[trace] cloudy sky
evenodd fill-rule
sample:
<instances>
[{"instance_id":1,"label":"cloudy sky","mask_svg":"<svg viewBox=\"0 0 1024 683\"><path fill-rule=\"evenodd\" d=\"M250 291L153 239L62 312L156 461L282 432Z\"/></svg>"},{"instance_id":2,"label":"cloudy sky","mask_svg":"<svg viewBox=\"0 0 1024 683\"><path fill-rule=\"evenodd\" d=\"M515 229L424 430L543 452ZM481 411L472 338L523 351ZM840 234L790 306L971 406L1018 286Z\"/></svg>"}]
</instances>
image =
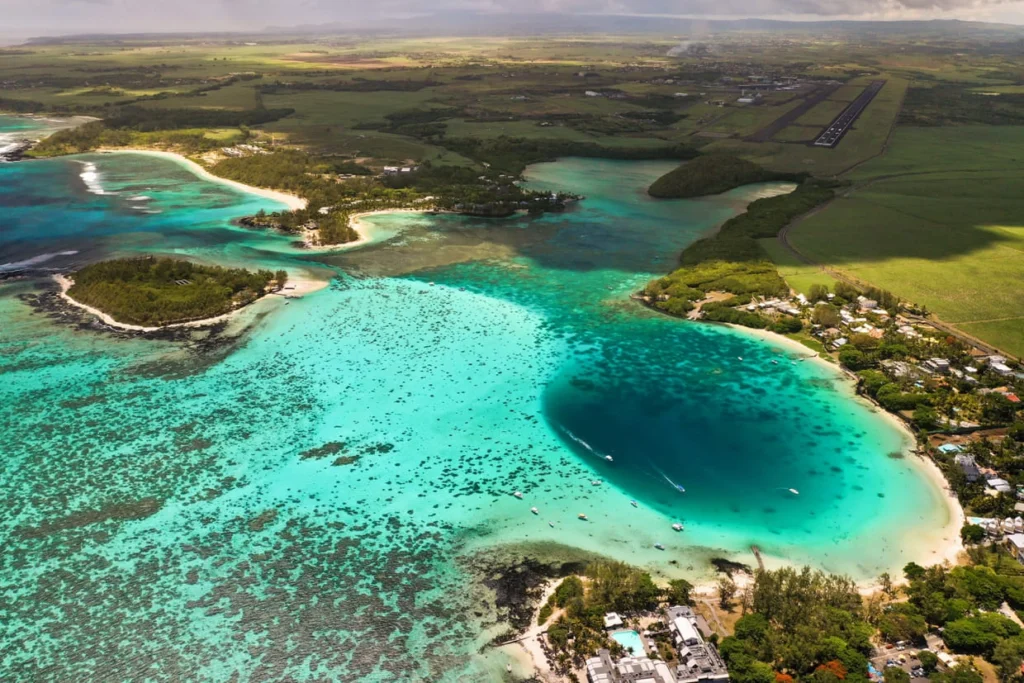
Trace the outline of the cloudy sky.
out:
<instances>
[{"instance_id":1,"label":"cloudy sky","mask_svg":"<svg viewBox=\"0 0 1024 683\"><path fill-rule=\"evenodd\" d=\"M428 4L418 0L206 0L0 0L0 34L43 35L89 32L175 31L192 30L252 30L266 27L351 21L355 18L412 17L428 11L524 12L545 11L599 14L652 14L716 18L759 17L803 19L843 18L868 19L913 19L954 18L1024 24L1024 0L434 0Z\"/></svg>"}]
</instances>

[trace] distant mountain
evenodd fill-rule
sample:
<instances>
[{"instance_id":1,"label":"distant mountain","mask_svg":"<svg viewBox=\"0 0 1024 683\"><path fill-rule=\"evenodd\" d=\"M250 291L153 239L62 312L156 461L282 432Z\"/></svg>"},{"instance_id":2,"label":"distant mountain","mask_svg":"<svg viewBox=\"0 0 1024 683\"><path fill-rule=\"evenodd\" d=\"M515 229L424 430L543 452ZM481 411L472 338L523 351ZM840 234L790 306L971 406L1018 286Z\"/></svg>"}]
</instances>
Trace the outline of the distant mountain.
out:
<instances>
[{"instance_id":1,"label":"distant mountain","mask_svg":"<svg viewBox=\"0 0 1024 683\"><path fill-rule=\"evenodd\" d=\"M527 14L503 13L443 12L415 17L383 19L363 18L347 22L269 27L260 32L92 34L32 38L29 44L42 44L103 41L179 41L187 38L226 41L266 40L269 35L277 38L342 35L356 31L360 33L465 36L505 35L514 36L568 34L638 34L684 36L697 36L749 32L800 35L840 34L865 36L912 35L921 37L1002 40L1024 40L1024 26L954 20L908 21L786 21L763 19L714 20L657 16L541 13Z\"/></svg>"},{"instance_id":2,"label":"distant mountain","mask_svg":"<svg viewBox=\"0 0 1024 683\"><path fill-rule=\"evenodd\" d=\"M365 20L357 24L339 23L272 28L266 30L273 33L342 33L358 28L394 33L460 35L535 35L577 33L686 35L743 32L770 32L796 34L844 33L869 35L904 34L958 37L988 36L1024 37L1024 26L954 20L908 21L786 21L763 19L711 20L696 18L679 18L659 16L543 13L529 14L501 13L444 12L409 19Z\"/></svg>"}]
</instances>

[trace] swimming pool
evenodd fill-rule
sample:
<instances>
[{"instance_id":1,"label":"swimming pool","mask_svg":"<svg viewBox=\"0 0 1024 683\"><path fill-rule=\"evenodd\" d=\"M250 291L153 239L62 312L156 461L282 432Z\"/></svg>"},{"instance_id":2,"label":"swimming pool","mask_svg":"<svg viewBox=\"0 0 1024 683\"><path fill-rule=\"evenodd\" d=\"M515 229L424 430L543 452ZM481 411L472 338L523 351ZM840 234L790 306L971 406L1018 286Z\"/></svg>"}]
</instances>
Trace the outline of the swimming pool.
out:
<instances>
[{"instance_id":1,"label":"swimming pool","mask_svg":"<svg viewBox=\"0 0 1024 683\"><path fill-rule=\"evenodd\" d=\"M644 656L645 652L641 638L638 632L632 630L615 632L611 634L612 638L635 656Z\"/></svg>"}]
</instances>

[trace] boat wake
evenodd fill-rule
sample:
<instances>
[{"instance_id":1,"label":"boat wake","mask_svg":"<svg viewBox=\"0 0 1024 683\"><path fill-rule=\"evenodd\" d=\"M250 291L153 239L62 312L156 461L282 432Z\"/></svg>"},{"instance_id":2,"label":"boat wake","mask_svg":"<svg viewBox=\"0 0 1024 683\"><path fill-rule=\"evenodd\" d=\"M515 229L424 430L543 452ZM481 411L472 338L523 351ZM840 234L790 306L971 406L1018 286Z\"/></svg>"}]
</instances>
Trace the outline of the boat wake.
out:
<instances>
[{"instance_id":1,"label":"boat wake","mask_svg":"<svg viewBox=\"0 0 1024 683\"><path fill-rule=\"evenodd\" d=\"M681 493L685 493L686 492L685 488L681 485L675 482L656 466L651 463L652 468L668 483L676 490Z\"/></svg>"},{"instance_id":2,"label":"boat wake","mask_svg":"<svg viewBox=\"0 0 1024 683\"><path fill-rule=\"evenodd\" d=\"M613 462L612 456L602 453L591 446L585 441L566 428L560 426L560 429L572 440L597 457L608 462Z\"/></svg>"}]
</instances>

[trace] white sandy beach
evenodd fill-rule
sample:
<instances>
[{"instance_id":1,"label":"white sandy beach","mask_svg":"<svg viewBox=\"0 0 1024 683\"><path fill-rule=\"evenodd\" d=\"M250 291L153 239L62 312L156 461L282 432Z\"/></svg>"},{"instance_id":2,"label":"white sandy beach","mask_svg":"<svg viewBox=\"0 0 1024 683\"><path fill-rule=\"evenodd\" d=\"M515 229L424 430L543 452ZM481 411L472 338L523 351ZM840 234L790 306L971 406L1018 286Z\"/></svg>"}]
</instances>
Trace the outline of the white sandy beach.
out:
<instances>
[{"instance_id":1,"label":"white sandy beach","mask_svg":"<svg viewBox=\"0 0 1024 683\"><path fill-rule=\"evenodd\" d=\"M179 154L164 151L129 148L104 148L96 151L103 154L114 153L126 153L141 154L163 158L173 161L186 168L199 177L209 181L229 186L242 191L257 195L283 203L291 210L297 210L305 208L307 204L306 200L295 195L280 191L246 185L242 183L217 176L199 164Z\"/></svg>"},{"instance_id":2,"label":"white sandy beach","mask_svg":"<svg viewBox=\"0 0 1024 683\"><path fill-rule=\"evenodd\" d=\"M350 225L360 237L356 240L342 244L328 245L315 245L305 242L305 248L311 251L320 252L331 252L348 250L374 242L372 232L362 219L373 216L402 213L424 213L428 209L393 208L362 212L350 215Z\"/></svg>"},{"instance_id":3,"label":"white sandy beach","mask_svg":"<svg viewBox=\"0 0 1024 683\"><path fill-rule=\"evenodd\" d=\"M119 322L108 314L94 307L89 306L74 299L68 294L68 290L74 283L73 279L56 273L53 277L58 284L60 289L59 296L68 303L94 315L107 325L123 330L143 332L153 332L165 329L178 328L199 328L227 321L249 307L245 306L215 317L160 326L142 326ZM293 288L267 296L279 295L291 297L299 297L324 288L328 285L327 281L305 278L297 278L293 279L290 274L287 287Z\"/></svg>"}]
</instances>

